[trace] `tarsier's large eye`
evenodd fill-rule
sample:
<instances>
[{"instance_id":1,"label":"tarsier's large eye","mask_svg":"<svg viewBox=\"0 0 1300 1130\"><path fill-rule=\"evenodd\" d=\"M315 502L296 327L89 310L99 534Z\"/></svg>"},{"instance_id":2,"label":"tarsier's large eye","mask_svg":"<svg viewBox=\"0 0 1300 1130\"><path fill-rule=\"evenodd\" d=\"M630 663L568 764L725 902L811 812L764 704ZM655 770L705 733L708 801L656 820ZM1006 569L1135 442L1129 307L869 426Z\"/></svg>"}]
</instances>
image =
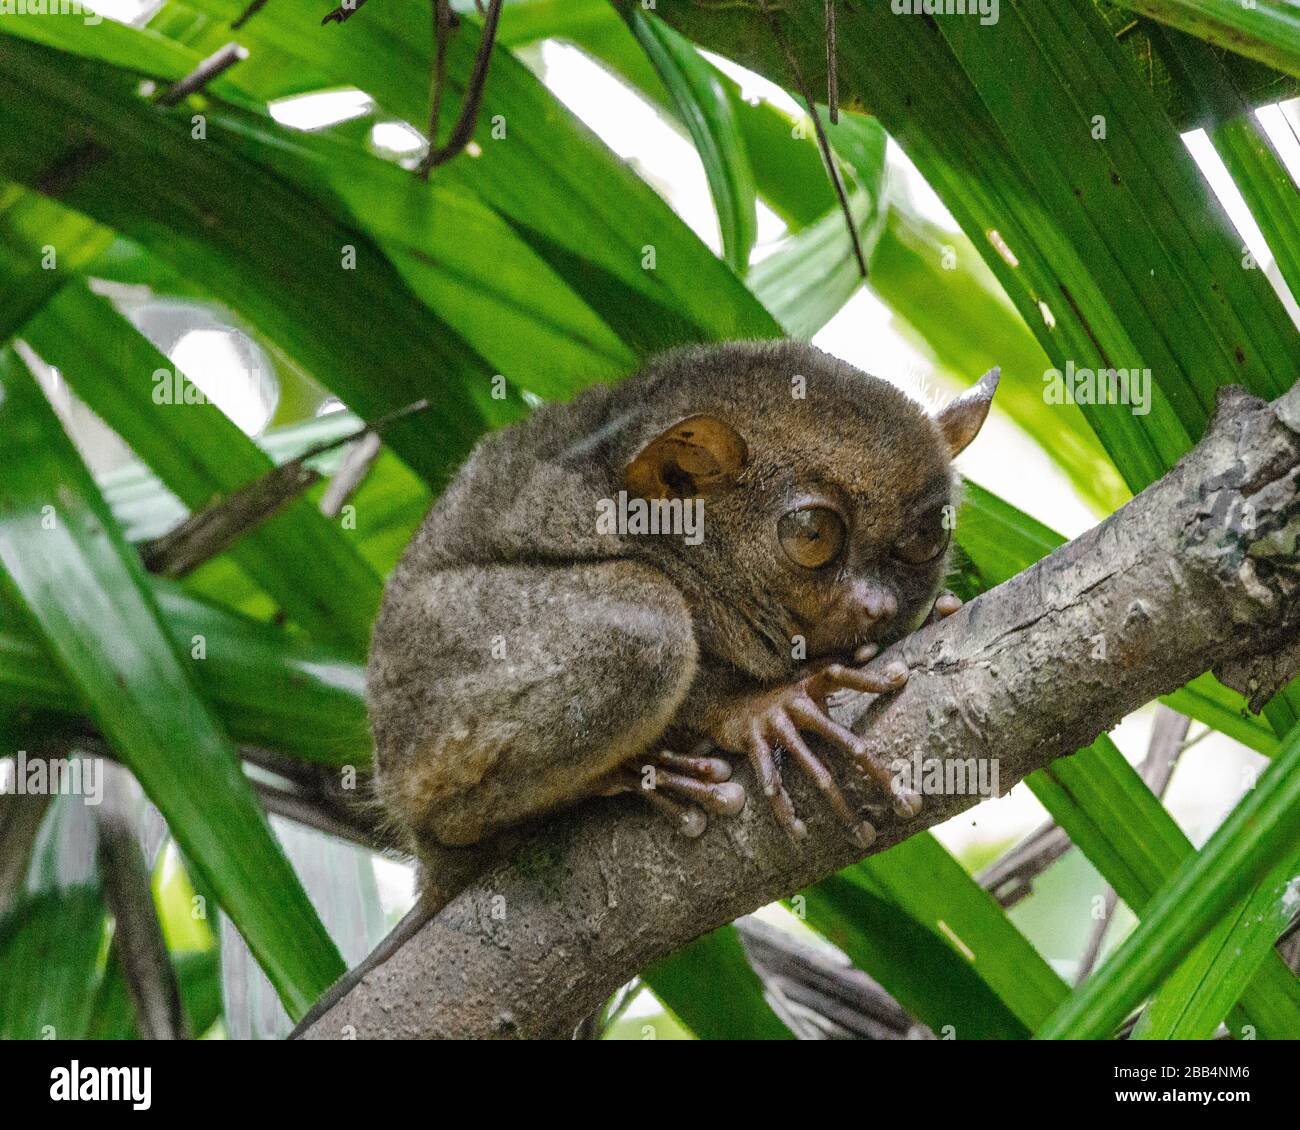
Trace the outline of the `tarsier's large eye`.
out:
<instances>
[{"instance_id":1,"label":"tarsier's large eye","mask_svg":"<svg viewBox=\"0 0 1300 1130\"><path fill-rule=\"evenodd\" d=\"M894 545L892 552L897 559L912 564L925 564L939 557L948 545L950 532L943 520L944 509L935 509L924 516L914 529Z\"/></svg>"},{"instance_id":2,"label":"tarsier's large eye","mask_svg":"<svg viewBox=\"0 0 1300 1130\"><path fill-rule=\"evenodd\" d=\"M844 543L846 531L842 518L831 508L820 506L811 506L787 512L778 522L778 537L783 550L792 561L807 568L814 569L824 566L839 555Z\"/></svg>"}]
</instances>

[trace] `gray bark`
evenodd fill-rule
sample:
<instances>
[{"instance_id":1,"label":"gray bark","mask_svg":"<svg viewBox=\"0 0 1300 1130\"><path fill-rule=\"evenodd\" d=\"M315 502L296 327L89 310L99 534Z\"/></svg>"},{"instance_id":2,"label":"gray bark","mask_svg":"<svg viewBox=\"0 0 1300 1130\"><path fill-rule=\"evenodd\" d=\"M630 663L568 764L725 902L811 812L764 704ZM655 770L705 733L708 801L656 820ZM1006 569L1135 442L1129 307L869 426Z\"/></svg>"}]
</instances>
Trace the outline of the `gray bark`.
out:
<instances>
[{"instance_id":1,"label":"gray bark","mask_svg":"<svg viewBox=\"0 0 1300 1130\"><path fill-rule=\"evenodd\" d=\"M908 637L877 662L903 656L913 673L902 693L849 707L884 757L996 758L1003 791L1029 772L1087 745L1132 710L1213 667L1253 668L1268 655L1287 656L1300 628L1300 385L1272 405L1227 389L1206 438L1168 474L1100 525L944 621ZM810 826L807 841L792 847L760 800L731 820L715 819L700 840L686 840L629 800L594 802L526 835L514 858L472 884L311 1026L306 1038L565 1037L613 991L657 957L856 861L863 855L805 782L790 774L791 795ZM980 798L960 795L927 796L921 815L907 821L895 815L844 774L851 800L877 806L875 852L953 816ZM758 799L746 769L737 776Z\"/></svg>"}]
</instances>

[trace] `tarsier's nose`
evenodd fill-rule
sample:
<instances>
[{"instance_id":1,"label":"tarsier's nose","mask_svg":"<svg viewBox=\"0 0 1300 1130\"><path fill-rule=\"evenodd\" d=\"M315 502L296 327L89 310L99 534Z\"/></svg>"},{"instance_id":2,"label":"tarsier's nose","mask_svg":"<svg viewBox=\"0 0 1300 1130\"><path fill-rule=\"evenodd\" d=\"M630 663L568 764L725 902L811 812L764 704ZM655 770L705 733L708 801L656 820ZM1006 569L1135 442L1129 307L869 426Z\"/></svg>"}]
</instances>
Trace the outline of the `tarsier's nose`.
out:
<instances>
[{"instance_id":1,"label":"tarsier's nose","mask_svg":"<svg viewBox=\"0 0 1300 1130\"><path fill-rule=\"evenodd\" d=\"M864 619L870 626L894 617L898 610L897 598L890 588L875 582L859 582L855 587L854 596Z\"/></svg>"}]
</instances>

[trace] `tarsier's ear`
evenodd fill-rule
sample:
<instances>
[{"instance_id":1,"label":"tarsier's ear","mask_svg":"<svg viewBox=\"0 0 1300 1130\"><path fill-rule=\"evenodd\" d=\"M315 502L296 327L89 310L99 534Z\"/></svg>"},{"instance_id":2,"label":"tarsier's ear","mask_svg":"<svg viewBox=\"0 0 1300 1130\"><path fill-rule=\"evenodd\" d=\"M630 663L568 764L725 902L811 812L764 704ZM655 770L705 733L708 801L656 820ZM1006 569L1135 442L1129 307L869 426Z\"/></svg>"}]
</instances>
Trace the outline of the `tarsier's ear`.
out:
<instances>
[{"instance_id":1,"label":"tarsier's ear","mask_svg":"<svg viewBox=\"0 0 1300 1130\"><path fill-rule=\"evenodd\" d=\"M950 455L955 456L974 439L988 415L990 404L999 382L1000 368L996 367L987 372L976 384L945 406L935 418L947 443Z\"/></svg>"},{"instance_id":2,"label":"tarsier's ear","mask_svg":"<svg viewBox=\"0 0 1300 1130\"><path fill-rule=\"evenodd\" d=\"M696 415L681 420L647 444L624 470L624 485L631 495L651 499L681 498L717 494L731 487L748 460L748 450L744 439L725 421L709 415Z\"/></svg>"}]
</instances>

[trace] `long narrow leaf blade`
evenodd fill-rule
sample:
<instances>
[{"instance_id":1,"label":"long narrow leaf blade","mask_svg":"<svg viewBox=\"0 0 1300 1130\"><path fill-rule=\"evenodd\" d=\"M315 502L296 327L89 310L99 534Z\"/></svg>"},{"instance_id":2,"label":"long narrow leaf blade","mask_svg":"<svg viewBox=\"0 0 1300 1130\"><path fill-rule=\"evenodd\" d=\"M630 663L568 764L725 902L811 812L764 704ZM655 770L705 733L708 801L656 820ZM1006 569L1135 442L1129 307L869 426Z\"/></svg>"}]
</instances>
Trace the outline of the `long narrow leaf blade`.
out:
<instances>
[{"instance_id":1,"label":"long narrow leaf blade","mask_svg":"<svg viewBox=\"0 0 1300 1130\"><path fill-rule=\"evenodd\" d=\"M12 351L0 354L0 433L6 437L6 458L0 462L0 560L95 721L144 786L189 857L201 869L267 971L291 1014L299 1015L344 969L343 963L277 845L227 740L211 717L196 688L197 676L185 669L163 627L137 558L122 540L88 474L37 385Z\"/></svg>"},{"instance_id":2,"label":"long narrow leaf blade","mask_svg":"<svg viewBox=\"0 0 1300 1130\"><path fill-rule=\"evenodd\" d=\"M1272 868L1300 852L1300 825L1294 817L1300 809L1300 731L1292 732L1252 793L1238 805L1197 856L1186 861L1155 900L1135 931L1106 963L1036 1034L1041 1038L1104 1038L1169 974L1241 894Z\"/></svg>"}]
</instances>

